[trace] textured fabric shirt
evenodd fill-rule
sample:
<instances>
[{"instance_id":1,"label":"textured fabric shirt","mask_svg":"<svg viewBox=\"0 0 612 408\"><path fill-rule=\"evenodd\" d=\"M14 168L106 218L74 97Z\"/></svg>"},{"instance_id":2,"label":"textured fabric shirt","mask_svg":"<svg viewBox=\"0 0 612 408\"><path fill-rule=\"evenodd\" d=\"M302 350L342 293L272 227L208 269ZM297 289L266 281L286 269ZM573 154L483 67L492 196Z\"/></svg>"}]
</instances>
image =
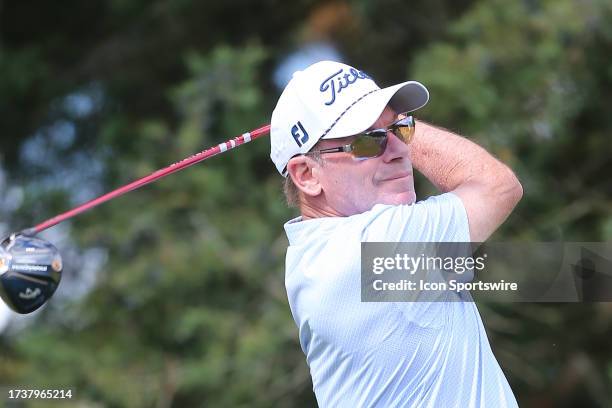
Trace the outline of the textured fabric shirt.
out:
<instances>
[{"instance_id":1,"label":"textured fabric shirt","mask_svg":"<svg viewBox=\"0 0 612 408\"><path fill-rule=\"evenodd\" d=\"M476 305L472 302L361 302L361 242L469 242L469 232L466 212L460 199L451 192L410 205L376 205L368 212L348 217L327 217L302 221L299 217L286 223L285 228L289 241L287 253L285 282L292 314L299 330L299 338L309 366L315 394L320 407L516 407L517 403L506 379L492 352Z\"/></svg>"}]
</instances>

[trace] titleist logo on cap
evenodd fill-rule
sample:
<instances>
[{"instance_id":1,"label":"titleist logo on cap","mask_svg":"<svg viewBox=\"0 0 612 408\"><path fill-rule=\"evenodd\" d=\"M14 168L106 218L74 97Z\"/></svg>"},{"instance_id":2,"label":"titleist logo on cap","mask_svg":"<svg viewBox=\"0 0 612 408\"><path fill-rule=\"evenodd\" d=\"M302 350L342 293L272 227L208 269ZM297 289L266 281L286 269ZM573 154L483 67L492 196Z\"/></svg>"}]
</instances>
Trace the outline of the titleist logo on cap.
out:
<instances>
[{"instance_id":1,"label":"titleist logo on cap","mask_svg":"<svg viewBox=\"0 0 612 408\"><path fill-rule=\"evenodd\" d=\"M332 105L336 99L336 94L341 92L342 89L346 88L357 81L359 79L371 79L367 74L354 68L350 68L348 73L341 75L344 69L339 70L328 77L321 83L319 90L323 93L329 90L329 94L331 98L325 105Z\"/></svg>"}]
</instances>

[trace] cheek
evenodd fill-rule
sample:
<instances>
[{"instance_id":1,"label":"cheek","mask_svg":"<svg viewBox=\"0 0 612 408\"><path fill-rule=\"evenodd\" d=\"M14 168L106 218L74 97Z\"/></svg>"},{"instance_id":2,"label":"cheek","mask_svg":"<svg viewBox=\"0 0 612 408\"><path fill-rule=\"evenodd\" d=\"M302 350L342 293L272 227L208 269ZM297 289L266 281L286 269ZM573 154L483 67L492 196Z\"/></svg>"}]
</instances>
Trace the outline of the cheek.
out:
<instances>
[{"instance_id":1,"label":"cheek","mask_svg":"<svg viewBox=\"0 0 612 408\"><path fill-rule=\"evenodd\" d=\"M333 203L344 211L352 212L352 207L363 201L363 197L367 189L365 185L363 177L361 177L355 166L351 167L339 167L326 181L326 188L331 194L330 198Z\"/></svg>"},{"instance_id":2,"label":"cheek","mask_svg":"<svg viewBox=\"0 0 612 408\"><path fill-rule=\"evenodd\" d=\"M348 192L352 197L356 198L358 203L368 206L371 201L375 200L378 192L378 188L373 177L375 173L376 169L372 162L364 161L361 166L356 166L356 167L351 174L351 182L350 186L352 186Z\"/></svg>"},{"instance_id":3,"label":"cheek","mask_svg":"<svg viewBox=\"0 0 612 408\"><path fill-rule=\"evenodd\" d=\"M369 210L378 199L378 189L373 180L376 169L375 163L368 161L364 161L360 163L351 162L345 165L338 163L338 166L333 169L329 169L325 176L324 185L324 190L329 191L328 199L332 205L347 214L351 214L360 213Z\"/></svg>"}]
</instances>

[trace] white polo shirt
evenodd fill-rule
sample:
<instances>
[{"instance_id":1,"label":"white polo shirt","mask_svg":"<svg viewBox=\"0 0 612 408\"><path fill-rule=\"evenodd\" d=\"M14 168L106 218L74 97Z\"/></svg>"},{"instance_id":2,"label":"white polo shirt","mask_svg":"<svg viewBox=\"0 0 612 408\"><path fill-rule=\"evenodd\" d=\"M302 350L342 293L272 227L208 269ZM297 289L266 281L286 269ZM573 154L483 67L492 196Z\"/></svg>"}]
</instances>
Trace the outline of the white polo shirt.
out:
<instances>
[{"instance_id":1,"label":"white polo shirt","mask_svg":"<svg viewBox=\"0 0 612 408\"><path fill-rule=\"evenodd\" d=\"M376 205L368 212L348 217L328 217L301 221L299 217L286 223L285 228L290 245L287 251L285 282L292 314L299 330L300 343L309 364L315 394L320 407L516 407L517 403L511 389L492 352L476 305L472 302L361 302L361 269L360 260L361 242L470 242L466 212L460 199L452 193L446 193L412 205Z\"/></svg>"}]
</instances>

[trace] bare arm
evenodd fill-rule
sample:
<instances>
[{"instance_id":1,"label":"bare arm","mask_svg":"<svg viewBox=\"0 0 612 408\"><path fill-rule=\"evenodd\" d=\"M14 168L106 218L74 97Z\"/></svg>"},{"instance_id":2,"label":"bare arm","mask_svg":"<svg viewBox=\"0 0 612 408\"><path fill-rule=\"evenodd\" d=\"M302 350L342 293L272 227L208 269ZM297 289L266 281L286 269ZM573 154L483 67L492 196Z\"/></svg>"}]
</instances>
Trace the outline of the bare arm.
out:
<instances>
[{"instance_id":1,"label":"bare arm","mask_svg":"<svg viewBox=\"0 0 612 408\"><path fill-rule=\"evenodd\" d=\"M467 212L471 241L476 242L485 241L503 222L507 218L522 196L522 186L510 168L498 160L477 144L443 129L438 128L418 120L414 140L411 144L411 157L414 167L443 192L452 192L460 198Z\"/></svg>"}]
</instances>

